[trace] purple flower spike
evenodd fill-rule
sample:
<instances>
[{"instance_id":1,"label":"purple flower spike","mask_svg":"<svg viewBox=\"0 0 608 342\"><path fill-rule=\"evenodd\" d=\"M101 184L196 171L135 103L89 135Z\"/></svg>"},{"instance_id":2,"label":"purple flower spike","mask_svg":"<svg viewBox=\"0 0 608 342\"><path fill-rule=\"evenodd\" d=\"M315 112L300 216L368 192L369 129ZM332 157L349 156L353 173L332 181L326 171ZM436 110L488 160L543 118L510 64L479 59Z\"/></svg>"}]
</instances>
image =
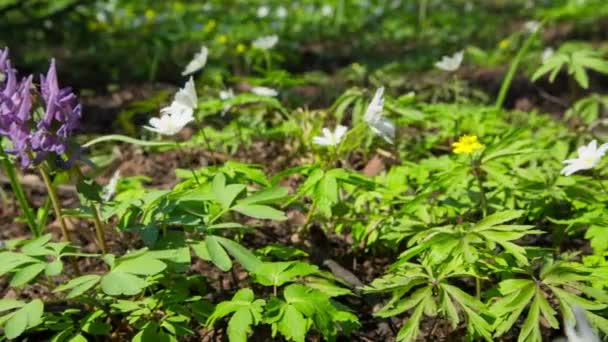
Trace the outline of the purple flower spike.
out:
<instances>
[{"instance_id":1,"label":"purple flower spike","mask_svg":"<svg viewBox=\"0 0 608 342\"><path fill-rule=\"evenodd\" d=\"M33 119L32 114L33 104L31 91L33 87L31 75L18 82L16 72L12 67L8 55L8 49L0 50L0 73L6 76L4 80L0 79L0 134L9 138L14 146L6 151L17 156L23 169L42 162L52 153L57 157L56 166L69 167L80 154L80 151L72 151L68 142L68 138L78 127L82 112L75 95L70 88L60 88L56 72L55 60L53 59L46 76L41 76L40 88L45 112L38 122Z\"/></svg>"}]
</instances>

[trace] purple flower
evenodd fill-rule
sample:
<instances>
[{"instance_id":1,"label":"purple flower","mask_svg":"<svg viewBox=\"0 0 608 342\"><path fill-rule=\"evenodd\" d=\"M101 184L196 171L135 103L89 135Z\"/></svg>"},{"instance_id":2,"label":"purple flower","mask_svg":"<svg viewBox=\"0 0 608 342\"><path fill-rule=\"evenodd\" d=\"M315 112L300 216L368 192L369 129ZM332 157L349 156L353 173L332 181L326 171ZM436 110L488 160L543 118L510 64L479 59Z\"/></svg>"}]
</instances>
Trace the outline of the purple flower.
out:
<instances>
[{"instance_id":1,"label":"purple flower","mask_svg":"<svg viewBox=\"0 0 608 342\"><path fill-rule=\"evenodd\" d=\"M58 83L54 58L52 62L46 76L41 76L40 88L44 107L42 117L36 122L32 115L33 102L32 97L32 75L17 82L16 71L12 68L8 55L8 49L0 50L0 73L6 76L4 80L0 80L0 134L9 138L13 146L7 152L16 155L23 169L33 164L37 164L45 160L51 153L58 157L56 163L60 166L69 167L81 151L71 149L68 140L70 136L78 127L82 112L76 97L69 88L60 88ZM67 161L61 157L68 155Z\"/></svg>"}]
</instances>

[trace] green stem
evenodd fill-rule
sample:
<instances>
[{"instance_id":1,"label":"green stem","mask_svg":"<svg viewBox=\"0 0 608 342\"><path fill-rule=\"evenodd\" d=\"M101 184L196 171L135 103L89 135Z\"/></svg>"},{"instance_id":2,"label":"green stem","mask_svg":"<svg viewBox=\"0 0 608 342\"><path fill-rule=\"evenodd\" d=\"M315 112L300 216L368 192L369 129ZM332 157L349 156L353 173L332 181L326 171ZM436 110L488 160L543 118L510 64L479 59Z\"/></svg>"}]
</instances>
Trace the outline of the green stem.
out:
<instances>
[{"instance_id":1,"label":"green stem","mask_svg":"<svg viewBox=\"0 0 608 342\"><path fill-rule=\"evenodd\" d=\"M600 176L599 172L595 171L594 170L593 175L594 177L600 185L600 186L604 192L604 193L608 195L608 191L602 182L601 176Z\"/></svg>"},{"instance_id":2,"label":"green stem","mask_svg":"<svg viewBox=\"0 0 608 342\"><path fill-rule=\"evenodd\" d=\"M486 194L483 184L481 173L481 170L477 161L473 161L473 172L476 179L480 194L480 204L482 208L482 211L483 217L486 217L488 212L488 208Z\"/></svg>"},{"instance_id":3,"label":"green stem","mask_svg":"<svg viewBox=\"0 0 608 342\"><path fill-rule=\"evenodd\" d=\"M481 279L478 277L475 278L476 282L476 297L479 301L481 298Z\"/></svg>"},{"instance_id":4,"label":"green stem","mask_svg":"<svg viewBox=\"0 0 608 342\"><path fill-rule=\"evenodd\" d=\"M502 108L508 91L521 61L527 52L530 48L535 39L539 35L540 27L538 30L530 35L519 50L515 58L511 64L507 73L502 83L495 105L496 108Z\"/></svg>"},{"instance_id":5,"label":"green stem","mask_svg":"<svg viewBox=\"0 0 608 342\"><path fill-rule=\"evenodd\" d=\"M65 241L71 242L71 237L69 232L67 228L66 222L61 211L61 205L56 191L53 185L49 175L45 169L44 165L39 165L38 169L40 173L47 188L48 194L50 199L57 218L59 222L63 237Z\"/></svg>"},{"instance_id":6,"label":"green stem","mask_svg":"<svg viewBox=\"0 0 608 342\"><path fill-rule=\"evenodd\" d=\"M191 168L189 168L194 178L196 183L199 185L201 184L195 171ZM176 142L176 145L178 149L181 153L185 154L184 150L182 148L180 142Z\"/></svg>"},{"instance_id":7,"label":"green stem","mask_svg":"<svg viewBox=\"0 0 608 342\"><path fill-rule=\"evenodd\" d=\"M8 177L15 196L24 215L31 232L37 237L41 235L41 231L40 227L36 224L36 220L33 211L30 206L26 198L25 194L21 185L19 182L17 174L13 164L8 159L7 155L0 148L0 159L2 159L2 166Z\"/></svg>"},{"instance_id":8,"label":"green stem","mask_svg":"<svg viewBox=\"0 0 608 342\"><path fill-rule=\"evenodd\" d=\"M210 160L212 165L216 163L214 163L213 154L212 156L213 151L210 144L209 140L205 132L204 128L200 128L202 129L200 131L207 148L210 155ZM238 124L237 122L237 126L238 128ZM240 131L240 126L239 129Z\"/></svg>"},{"instance_id":9,"label":"green stem","mask_svg":"<svg viewBox=\"0 0 608 342\"><path fill-rule=\"evenodd\" d=\"M103 254L107 254L107 246L105 237L105 233L103 229L103 226L100 213L95 203L91 202L90 207L93 215L93 219L99 246ZM74 168L80 178L84 179L84 176L81 170L77 167Z\"/></svg>"},{"instance_id":10,"label":"green stem","mask_svg":"<svg viewBox=\"0 0 608 342\"><path fill-rule=\"evenodd\" d=\"M97 238L98 241L102 252L103 254L107 254L107 250L108 251L104 232L102 223L100 218L100 214L98 209L97 206L93 203L92 202L90 206L93 214L93 218L95 226Z\"/></svg>"}]
</instances>

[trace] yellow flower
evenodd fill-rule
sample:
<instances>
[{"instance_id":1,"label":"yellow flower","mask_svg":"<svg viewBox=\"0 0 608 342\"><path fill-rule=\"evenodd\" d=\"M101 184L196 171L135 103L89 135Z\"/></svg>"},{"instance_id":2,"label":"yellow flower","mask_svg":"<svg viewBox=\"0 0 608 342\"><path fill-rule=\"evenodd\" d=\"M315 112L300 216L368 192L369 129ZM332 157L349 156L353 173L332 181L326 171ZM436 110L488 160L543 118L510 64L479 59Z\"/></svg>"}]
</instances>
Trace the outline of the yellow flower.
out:
<instances>
[{"instance_id":1,"label":"yellow flower","mask_svg":"<svg viewBox=\"0 0 608 342\"><path fill-rule=\"evenodd\" d=\"M228 40L228 37L224 34L217 36L217 41L221 44L226 44Z\"/></svg>"},{"instance_id":2,"label":"yellow flower","mask_svg":"<svg viewBox=\"0 0 608 342\"><path fill-rule=\"evenodd\" d=\"M471 135L465 135L460 137L458 141L452 144L454 154L470 154L481 149L485 146L479 142L477 136Z\"/></svg>"},{"instance_id":3,"label":"yellow flower","mask_svg":"<svg viewBox=\"0 0 608 342\"><path fill-rule=\"evenodd\" d=\"M208 21L204 27L204 32L208 33L212 31L217 26L217 22L213 19L212 19Z\"/></svg>"},{"instance_id":4,"label":"yellow flower","mask_svg":"<svg viewBox=\"0 0 608 342\"><path fill-rule=\"evenodd\" d=\"M147 9L145 12L145 18L150 21L154 19L156 17L156 13L155 11L151 9Z\"/></svg>"},{"instance_id":5,"label":"yellow flower","mask_svg":"<svg viewBox=\"0 0 608 342\"><path fill-rule=\"evenodd\" d=\"M174 11L179 12L183 11L184 9L184 4L182 2L178 1L173 5Z\"/></svg>"},{"instance_id":6,"label":"yellow flower","mask_svg":"<svg viewBox=\"0 0 608 342\"><path fill-rule=\"evenodd\" d=\"M508 48L510 44L510 43L509 39L504 39L500 41L498 45L500 49L502 49L503 50Z\"/></svg>"},{"instance_id":7,"label":"yellow flower","mask_svg":"<svg viewBox=\"0 0 608 342\"><path fill-rule=\"evenodd\" d=\"M236 47L236 52L240 54L244 53L245 52L247 48L245 44L239 43Z\"/></svg>"}]
</instances>

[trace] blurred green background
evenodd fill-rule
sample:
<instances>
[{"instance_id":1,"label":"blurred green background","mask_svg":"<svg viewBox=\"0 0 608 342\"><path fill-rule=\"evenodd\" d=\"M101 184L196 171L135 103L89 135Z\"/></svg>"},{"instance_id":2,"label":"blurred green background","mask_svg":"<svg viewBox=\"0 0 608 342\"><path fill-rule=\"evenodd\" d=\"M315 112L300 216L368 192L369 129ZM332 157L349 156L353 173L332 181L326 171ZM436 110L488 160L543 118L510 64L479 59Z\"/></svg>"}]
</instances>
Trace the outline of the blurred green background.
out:
<instances>
[{"instance_id":1,"label":"blurred green background","mask_svg":"<svg viewBox=\"0 0 608 342\"><path fill-rule=\"evenodd\" d=\"M584 35L586 39L606 38L608 7L608 0L485 0L475 1L453 0L349 0L256 1L217 0L211 1L99 0L0 0L0 46L10 46L14 62L22 72L39 73L45 69L50 56L58 58L63 82L77 88L104 89L107 85L153 81L181 83L181 71L201 45L208 45L210 53L206 74L213 81L258 72L252 60L258 57L250 51L251 41L263 35L276 34L281 38L271 57L274 66L292 73L319 70L332 72L356 62L374 70L396 62L399 70L411 70L430 67L442 55L461 49L472 42L480 52L492 49L517 26L530 19L565 23L576 20L576 27L569 31L564 39ZM481 62L488 63L489 57L480 54ZM490 61L499 64L501 59Z\"/></svg>"}]
</instances>

